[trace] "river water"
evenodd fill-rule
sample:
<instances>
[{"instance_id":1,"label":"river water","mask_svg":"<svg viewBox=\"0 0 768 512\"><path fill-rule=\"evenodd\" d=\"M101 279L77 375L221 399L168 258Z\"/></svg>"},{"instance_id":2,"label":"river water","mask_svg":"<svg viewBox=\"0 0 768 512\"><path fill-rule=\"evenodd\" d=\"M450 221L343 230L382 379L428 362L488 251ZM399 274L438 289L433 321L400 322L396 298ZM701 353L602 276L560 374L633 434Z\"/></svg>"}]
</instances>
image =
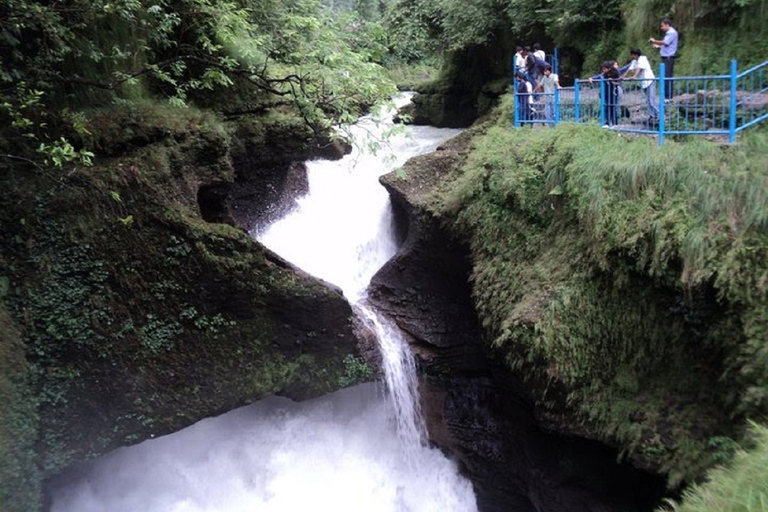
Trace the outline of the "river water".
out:
<instances>
[{"instance_id":1,"label":"river water","mask_svg":"<svg viewBox=\"0 0 768 512\"><path fill-rule=\"evenodd\" d=\"M254 234L262 243L307 272L339 286L359 316L379 335L386 382L363 384L298 404L286 398L270 397L218 417L205 419L179 432L109 453L84 469L68 487L53 490L52 512L473 512L477 510L471 483L459 474L455 464L425 442L425 428L418 405L418 390L414 362L396 327L367 304L364 292L372 276L397 250L388 195L377 178L399 166L412 156L430 151L458 131L425 127L407 127L404 135L395 136L375 155L356 149L341 161L308 161L309 193L297 201L296 208L286 217ZM375 142L392 121L387 118L380 125L367 118L352 129L360 144ZM397 100L401 104L409 99L405 95Z\"/></svg>"}]
</instances>

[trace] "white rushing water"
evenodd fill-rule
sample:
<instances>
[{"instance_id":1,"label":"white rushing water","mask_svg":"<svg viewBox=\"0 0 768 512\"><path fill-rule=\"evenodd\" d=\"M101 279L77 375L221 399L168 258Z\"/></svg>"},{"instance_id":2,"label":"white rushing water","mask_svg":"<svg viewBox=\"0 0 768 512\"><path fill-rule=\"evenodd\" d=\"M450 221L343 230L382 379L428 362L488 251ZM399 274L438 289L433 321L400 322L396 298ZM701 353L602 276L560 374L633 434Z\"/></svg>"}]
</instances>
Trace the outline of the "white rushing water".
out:
<instances>
[{"instance_id":1,"label":"white rushing water","mask_svg":"<svg viewBox=\"0 0 768 512\"><path fill-rule=\"evenodd\" d=\"M64 487L53 489L51 512L477 512L472 485L458 473L455 463L424 443L424 426L419 411L414 362L396 327L365 304L365 289L372 276L396 251L388 194L377 179L414 155L432 150L442 141L458 132L427 127L409 127L410 137L399 136L390 142L392 154L362 154L357 150L340 161L308 162L309 191L293 212L258 235L260 241L307 272L341 287L355 309L379 335L389 395L382 394L377 384L360 385L300 404L274 396L215 418L205 419L179 432L110 453L83 470ZM361 133L380 133L380 128L369 122L355 129Z\"/></svg>"}]
</instances>

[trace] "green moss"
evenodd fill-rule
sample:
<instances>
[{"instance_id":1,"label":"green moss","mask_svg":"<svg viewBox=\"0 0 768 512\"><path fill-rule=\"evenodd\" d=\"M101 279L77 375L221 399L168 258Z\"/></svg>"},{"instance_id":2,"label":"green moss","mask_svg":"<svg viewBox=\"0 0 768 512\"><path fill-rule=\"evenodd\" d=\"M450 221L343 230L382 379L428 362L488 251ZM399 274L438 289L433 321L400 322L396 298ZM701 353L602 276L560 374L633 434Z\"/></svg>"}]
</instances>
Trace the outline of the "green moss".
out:
<instances>
[{"instance_id":1,"label":"green moss","mask_svg":"<svg viewBox=\"0 0 768 512\"><path fill-rule=\"evenodd\" d=\"M461 170L439 185L433 200L425 202L471 245L473 297L484 329L512 370L522 373L537 391L540 404L554 410L571 407L591 434L617 446L638 464L666 471L671 485L695 478L720 455L710 440L740 436L740 418L768 413L766 357L768 286L768 225L766 221L768 154L763 134L757 133L737 147L723 147L709 142L669 143L660 149L649 139L623 137L594 128L565 126L545 130L509 129L509 112L503 112L499 126L491 126L472 142L475 148Z\"/></svg>"},{"instance_id":2,"label":"green moss","mask_svg":"<svg viewBox=\"0 0 768 512\"><path fill-rule=\"evenodd\" d=\"M295 397L313 396L336 389L345 369L342 358L356 350L347 316L352 312L342 296L317 282L269 262L258 244L240 229L201 221L196 196L201 184L233 180L230 133L212 116L191 112L172 118L135 108L125 113L91 119L104 129L96 136L103 149L123 154L119 160L102 159L94 169L73 169L55 179L20 168L5 169L0 178L0 260L4 269L2 292L14 319L22 329L35 386L29 390L30 403L39 407L39 464L46 475L114 448L182 428L199 419L226 411L271 393L282 392ZM307 310L324 312L321 324L305 328L306 317L292 311L295 299ZM268 125L294 126L297 120L275 112ZM22 411L34 434L38 421L32 409ZM319 332L315 338L305 336L311 328ZM32 497L40 489L29 487ZM275 136L267 128L265 138Z\"/></svg>"}]
</instances>

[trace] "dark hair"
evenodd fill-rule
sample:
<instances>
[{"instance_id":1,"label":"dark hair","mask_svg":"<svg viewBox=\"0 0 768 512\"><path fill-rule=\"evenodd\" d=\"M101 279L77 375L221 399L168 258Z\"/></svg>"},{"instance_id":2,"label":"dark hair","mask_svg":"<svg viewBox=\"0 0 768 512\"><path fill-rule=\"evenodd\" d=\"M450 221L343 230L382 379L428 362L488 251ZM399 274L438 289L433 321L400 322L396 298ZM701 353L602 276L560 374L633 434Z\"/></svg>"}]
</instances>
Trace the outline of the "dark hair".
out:
<instances>
[{"instance_id":1,"label":"dark hair","mask_svg":"<svg viewBox=\"0 0 768 512\"><path fill-rule=\"evenodd\" d=\"M619 78L619 75L618 70L611 65L603 74L604 78L608 78L612 79Z\"/></svg>"},{"instance_id":2,"label":"dark hair","mask_svg":"<svg viewBox=\"0 0 768 512\"><path fill-rule=\"evenodd\" d=\"M520 79L524 79L526 78L524 73L521 71L517 71L515 75L517 79L518 78Z\"/></svg>"},{"instance_id":3,"label":"dark hair","mask_svg":"<svg viewBox=\"0 0 768 512\"><path fill-rule=\"evenodd\" d=\"M525 46L524 49L526 52L530 52L531 50L530 46Z\"/></svg>"},{"instance_id":4,"label":"dark hair","mask_svg":"<svg viewBox=\"0 0 768 512\"><path fill-rule=\"evenodd\" d=\"M632 48L630 51L630 55L635 55L639 56L643 54L642 53L640 49L636 48Z\"/></svg>"},{"instance_id":5,"label":"dark hair","mask_svg":"<svg viewBox=\"0 0 768 512\"><path fill-rule=\"evenodd\" d=\"M547 70L551 70L551 65L547 63L546 63L542 65L542 71Z\"/></svg>"},{"instance_id":6,"label":"dark hair","mask_svg":"<svg viewBox=\"0 0 768 512\"><path fill-rule=\"evenodd\" d=\"M516 52L518 52L522 51L523 47L522 49L522 46L518 46L520 45L516 46Z\"/></svg>"},{"instance_id":7,"label":"dark hair","mask_svg":"<svg viewBox=\"0 0 768 512\"><path fill-rule=\"evenodd\" d=\"M609 68L609 69L613 67L613 61L611 60L607 60L603 62L601 66L603 68Z\"/></svg>"},{"instance_id":8,"label":"dark hair","mask_svg":"<svg viewBox=\"0 0 768 512\"><path fill-rule=\"evenodd\" d=\"M666 17L661 20L661 24L672 25L672 21L670 18Z\"/></svg>"},{"instance_id":9,"label":"dark hair","mask_svg":"<svg viewBox=\"0 0 768 512\"><path fill-rule=\"evenodd\" d=\"M534 51L535 50L540 50L541 48L541 44L538 42L537 42L533 44Z\"/></svg>"}]
</instances>

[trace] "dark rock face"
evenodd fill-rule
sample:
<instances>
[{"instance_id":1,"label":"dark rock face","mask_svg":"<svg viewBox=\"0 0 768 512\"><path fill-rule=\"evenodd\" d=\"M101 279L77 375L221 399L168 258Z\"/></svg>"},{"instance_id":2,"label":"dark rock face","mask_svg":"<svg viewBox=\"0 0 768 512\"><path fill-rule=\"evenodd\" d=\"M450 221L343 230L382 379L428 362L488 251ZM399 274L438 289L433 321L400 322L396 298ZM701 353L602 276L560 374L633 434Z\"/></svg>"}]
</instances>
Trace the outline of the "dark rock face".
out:
<instances>
[{"instance_id":1,"label":"dark rock face","mask_svg":"<svg viewBox=\"0 0 768 512\"><path fill-rule=\"evenodd\" d=\"M373 302L396 321L408 335L423 371L422 400L432 441L456 456L475 487L479 509L483 512L607 512L652 510L664 488L663 480L626 466L616 465L616 452L593 441L560 437L546 432L537 422L525 385L494 361L494 355L484 344L471 301L468 281L469 265L462 247L448 236L433 219L416 211L402 192L386 184L390 191L398 220L405 239L399 253L374 276L369 293Z\"/></svg>"},{"instance_id":2,"label":"dark rock face","mask_svg":"<svg viewBox=\"0 0 768 512\"><path fill-rule=\"evenodd\" d=\"M307 193L308 185L306 178L306 169L303 163L295 162L277 166L266 167L258 163L243 162L235 182L231 186L226 202L226 210L234 218L236 225L249 231L265 225L286 215L295 207L294 198L299 197ZM250 169L244 173L244 166Z\"/></svg>"},{"instance_id":3,"label":"dark rock face","mask_svg":"<svg viewBox=\"0 0 768 512\"><path fill-rule=\"evenodd\" d=\"M305 161L317 158L333 160L339 159L351 151L351 145L339 140L330 140L306 139L303 144L286 146L285 141L296 140L301 131L295 125L281 126L270 125L271 129L278 132L254 133L241 127L240 131L245 131L244 136L253 137L250 143L244 144L233 155L233 163L235 170L235 179L226 192L225 202L222 207L238 226L249 231L270 223L288 214L295 206L295 198L305 195L308 190Z\"/></svg>"},{"instance_id":4,"label":"dark rock face","mask_svg":"<svg viewBox=\"0 0 768 512\"><path fill-rule=\"evenodd\" d=\"M404 110L411 118L412 124L454 128L470 126L473 122L486 113L489 109L507 89L509 85L509 60L508 49L514 46L497 41L489 45L478 45L452 52L448 58L448 63L437 82L419 88L418 93L413 99L413 104ZM499 39L509 38L511 34L498 34Z\"/></svg>"}]
</instances>

